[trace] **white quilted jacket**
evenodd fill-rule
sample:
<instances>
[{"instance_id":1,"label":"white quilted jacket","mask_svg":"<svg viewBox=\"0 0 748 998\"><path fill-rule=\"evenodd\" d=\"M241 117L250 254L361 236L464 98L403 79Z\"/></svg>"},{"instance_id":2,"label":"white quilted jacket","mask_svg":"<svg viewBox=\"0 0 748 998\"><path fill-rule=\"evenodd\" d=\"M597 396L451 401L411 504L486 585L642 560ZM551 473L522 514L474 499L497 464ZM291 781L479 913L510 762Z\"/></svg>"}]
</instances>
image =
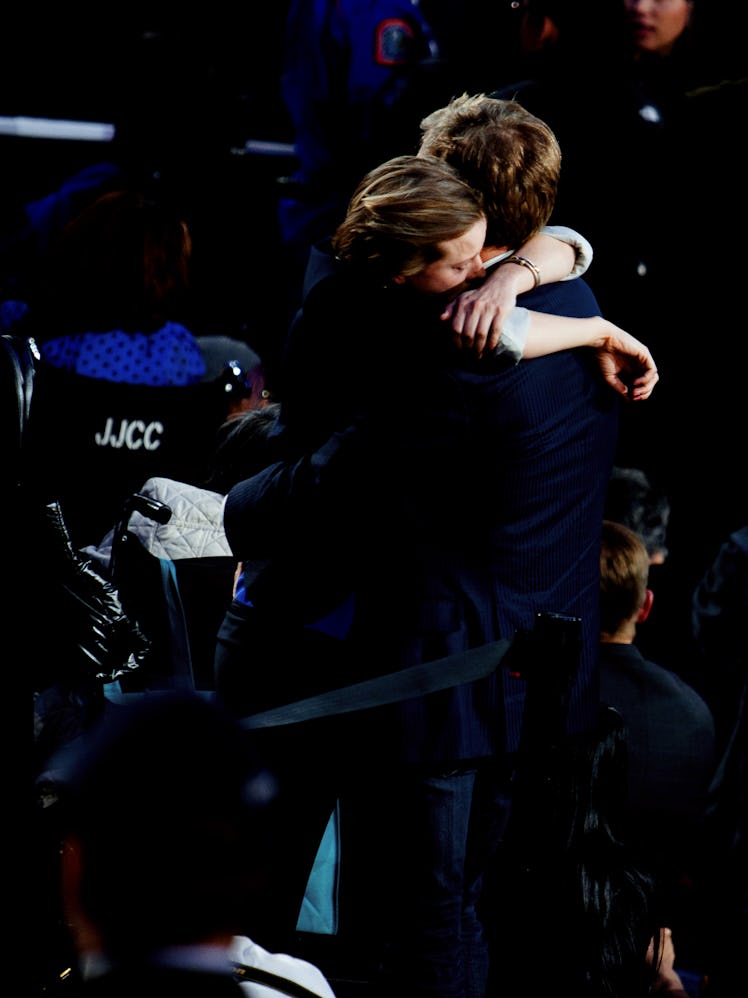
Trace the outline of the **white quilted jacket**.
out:
<instances>
[{"instance_id":1,"label":"white quilted jacket","mask_svg":"<svg viewBox=\"0 0 748 998\"><path fill-rule=\"evenodd\" d=\"M233 556L223 528L224 495L167 478L154 477L146 481L140 492L171 506L172 515L168 523L162 525L136 512L132 514L129 524L130 531L138 537L145 548L154 556L174 560L214 556Z\"/></svg>"},{"instance_id":2,"label":"white quilted jacket","mask_svg":"<svg viewBox=\"0 0 748 998\"><path fill-rule=\"evenodd\" d=\"M233 557L223 527L223 508L226 497L218 493L167 478L155 477L147 480L139 491L168 505L173 510L169 522L163 525L135 511L130 517L129 529L152 555L172 560L216 556ZM110 562L113 531L109 531L98 547L90 546L82 549L82 553L106 568Z\"/></svg>"}]
</instances>

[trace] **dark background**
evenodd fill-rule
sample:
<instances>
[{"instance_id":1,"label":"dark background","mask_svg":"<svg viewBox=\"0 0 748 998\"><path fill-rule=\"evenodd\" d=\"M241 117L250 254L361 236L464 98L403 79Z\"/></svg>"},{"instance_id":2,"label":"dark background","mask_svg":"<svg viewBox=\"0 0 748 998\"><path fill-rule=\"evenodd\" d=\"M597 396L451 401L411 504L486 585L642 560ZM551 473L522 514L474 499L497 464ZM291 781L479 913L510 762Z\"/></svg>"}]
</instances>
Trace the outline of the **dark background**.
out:
<instances>
[{"instance_id":1,"label":"dark background","mask_svg":"<svg viewBox=\"0 0 748 998\"><path fill-rule=\"evenodd\" d=\"M279 93L281 45L287 3L281 1L249 8L215 2L191 15L181 6L178 15L156 4L140 15L137 7L119 7L121 13L98 20L63 7L4 17L2 33L4 43L0 69L0 115L25 115L114 122L136 139L163 151L169 145L232 143L248 138L288 140L289 130ZM68 159L63 149L57 163L38 156L32 174L16 177L26 190L42 189L46 178L55 176Z\"/></svg>"},{"instance_id":2,"label":"dark background","mask_svg":"<svg viewBox=\"0 0 748 998\"><path fill-rule=\"evenodd\" d=\"M151 4L146 12L125 4L97 18L60 6L3 16L3 53L0 63L0 117L28 116L114 123L116 141L105 143L0 136L0 233L13 232L25 203L47 196L78 171L98 162L115 162L144 184L152 183L177 202L190 225L194 239L195 332L235 335L247 340L273 365L283 334L278 327L287 317L270 299L277 259L276 202L278 179L291 169L291 132L279 91L282 39L287 3L246 6L213 3L192 13ZM247 152L247 142L279 143L280 153Z\"/></svg>"}]
</instances>

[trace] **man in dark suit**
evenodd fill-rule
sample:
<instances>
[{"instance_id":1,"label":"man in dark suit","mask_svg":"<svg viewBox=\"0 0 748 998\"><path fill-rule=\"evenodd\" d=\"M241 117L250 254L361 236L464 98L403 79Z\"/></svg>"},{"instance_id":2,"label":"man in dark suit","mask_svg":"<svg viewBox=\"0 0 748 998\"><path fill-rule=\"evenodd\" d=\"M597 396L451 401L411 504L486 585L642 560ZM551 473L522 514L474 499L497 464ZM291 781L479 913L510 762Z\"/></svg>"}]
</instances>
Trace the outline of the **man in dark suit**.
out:
<instances>
[{"instance_id":1,"label":"man in dark suit","mask_svg":"<svg viewBox=\"0 0 748 998\"><path fill-rule=\"evenodd\" d=\"M657 873L664 921L682 941L680 959L689 961L688 941L698 944L699 914L694 918L694 892L687 888L704 859L699 851L709 788L717 766L715 720L709 707L696 690L675 673L645 658L636 645L637 628L646 622L653 605L653 592L648 588L649 556L641 536L622 524L605 519L602 530L600 619L600 698L619 712L625 724L628 764L628 832L643 867Z\"/></svg>"},{"instance_id":2,"label":"man in dark suit","mask_svg":"<svg viewBox=\"0 0 748 998\"><path fill-rule=\"evenodd\" d=\"M225 516L227 534L238 556L250 558L259 537L281 539L297 521L299 488L317 489L316 558L311 559L309 598L320 595L325 577L343 547L356 606L347 639L352 669L383 673L476 648L534 625L535 615L543 610L583 617L583 653L569 711L573 729L582 730L595 719L599 532L604 498L615 446L617 398L601 375L591 349L568 350L516 364L516 356L492 355L501 323L482 323L483 356L457 348L437 308L395 281L377 297L355 281L335 279L341 264L329 254L312 258L301 322L291 331L296 370L282 403L281 430L296 443L326 420L330 441L292 466L280 464L229 492ZM383 920L393 937L408 944L387 994L456 994L485 977L485 952L476 908L481 875L492 844L484 839L503 818L496 799L506 792L522 721L522 680L496 675L354 718L344 752L363 742L376 748L357 793L359 809L368 795L369 851L357 866L358 918L365 903L373 929ZM536 288L528 302L534 332L539 311L591 318L600 314L589 288L580 280ZM538 121L536 139L554 154L547 175L551 195L558 175L554 136ZM256 560L252 568L256 610L267 595ZM336 235L338 257L356 231L356 219ZM552 195L533 216L528 237L544 224ZM388 864L401 875L388 878L396 893L383 892L381 876ZM490 124L483 113L475 133L491 144ZM630 359L636 375L646 352ZM307 558L310 548L295 547L296 560ZM381 350L384 335L392 345L390 357ZM497 232L501 221L489 218L489 231ZM497 245L509 256L508 238ZM400 194L398 211L411 202Z\"/></svg>"},{"instance_id":3,"label":"man in dark suit","mask_svg":"<svg viewBox=\"0 0 748 998\"><path fill-rule=\"evenodd\" d=\"M630 805L637 832L649 843L659 842L664 853L673 855L682 834L702 817L707 791L716 766L715 722L709 706L696 690L675 673L645 659L635 644L639 626L647 621L655 598L648 586L649 561L640 536L622 524L605 520L602 531L600 672L601 698L620 712L627 727L630 782Z\"/></svg>"}]
</instances>

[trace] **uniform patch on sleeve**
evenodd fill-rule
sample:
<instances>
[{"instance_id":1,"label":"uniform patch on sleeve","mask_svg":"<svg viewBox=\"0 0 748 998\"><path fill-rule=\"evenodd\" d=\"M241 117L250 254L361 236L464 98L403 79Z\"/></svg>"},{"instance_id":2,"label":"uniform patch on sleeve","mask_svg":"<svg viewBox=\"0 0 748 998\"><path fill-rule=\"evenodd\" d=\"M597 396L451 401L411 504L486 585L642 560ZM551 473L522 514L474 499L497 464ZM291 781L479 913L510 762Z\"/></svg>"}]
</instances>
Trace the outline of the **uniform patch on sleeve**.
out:
<instances>
[{"instance_id":1,"label":"uniform patch on sleeve","mask_svg":"<svg viewBox=\"0 0 748 998\"><path fill-rule=\"evenodd\" d=\"M414 35L413 28L406 20L395 18L390 18L382 21L376 28L375 45L375 62L379 65L395 65L407 63L411 58Z\"/></svg>"}]
</instances>

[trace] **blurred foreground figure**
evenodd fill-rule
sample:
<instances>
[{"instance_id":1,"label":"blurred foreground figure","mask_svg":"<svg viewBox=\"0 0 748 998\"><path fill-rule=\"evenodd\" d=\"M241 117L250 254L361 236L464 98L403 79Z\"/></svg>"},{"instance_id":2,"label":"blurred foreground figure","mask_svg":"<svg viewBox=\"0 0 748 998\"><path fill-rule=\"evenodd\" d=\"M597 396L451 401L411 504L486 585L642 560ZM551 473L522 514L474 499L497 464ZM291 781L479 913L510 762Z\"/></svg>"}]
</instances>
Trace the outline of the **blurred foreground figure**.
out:
<instances>
[{"instance_id":1,"label":"blurred foreground figure","mask_svg":"<svg viewBox=\"0 0 748 998\"><path fill-rule=\"evenodd\" d=\"M61 847L62 910L77 959L77 980L71 992L92 995L123 995L135 992L188 995L246 995L231 957L251 950L236 944L254 926L272 936L272 899L279 844L281 798L279 782L253 756L245 734L211 701L200 695L152 694L113 708L103 723L58 759L47 775L56 787ZM322 996L333 994L323 980Z\"/></svg>"}]
</instances>

